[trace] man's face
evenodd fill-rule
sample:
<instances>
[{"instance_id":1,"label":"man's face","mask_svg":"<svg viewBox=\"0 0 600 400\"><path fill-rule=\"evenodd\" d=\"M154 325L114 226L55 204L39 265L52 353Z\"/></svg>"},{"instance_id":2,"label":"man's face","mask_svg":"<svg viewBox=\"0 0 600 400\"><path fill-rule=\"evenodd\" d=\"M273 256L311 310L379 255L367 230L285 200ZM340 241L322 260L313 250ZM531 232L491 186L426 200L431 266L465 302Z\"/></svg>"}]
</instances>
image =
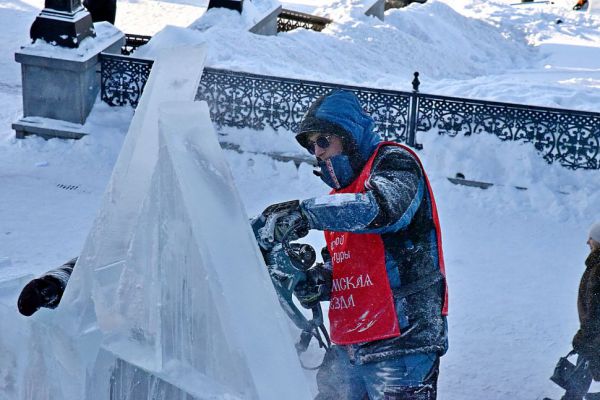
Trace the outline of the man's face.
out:
<instances>
[{"instance_id":1,"label":"man's face","mask_svg":"<svg viewBox=\"0 0 600 400\"><path fill-rule=\"evenodd\" d=\"M600 243L599 243L595 241L591 238L589 238L587 242L587 243L589 246L591 251L593 251L596 249L600 248Z\"/></svg>"},{"instance_id":2,"label":"man's face","mask_svg":"<svg viewBox=\"0 0 600 400\"><path fill-rule=\"evenodd\" d=\"M343 149L342 139L338 136L332 134L314 133L308 134L308 147L309 151L314 150L314 153L317 158L324 161L332 157L342 153Z\"/></svg>"}]
</instances>

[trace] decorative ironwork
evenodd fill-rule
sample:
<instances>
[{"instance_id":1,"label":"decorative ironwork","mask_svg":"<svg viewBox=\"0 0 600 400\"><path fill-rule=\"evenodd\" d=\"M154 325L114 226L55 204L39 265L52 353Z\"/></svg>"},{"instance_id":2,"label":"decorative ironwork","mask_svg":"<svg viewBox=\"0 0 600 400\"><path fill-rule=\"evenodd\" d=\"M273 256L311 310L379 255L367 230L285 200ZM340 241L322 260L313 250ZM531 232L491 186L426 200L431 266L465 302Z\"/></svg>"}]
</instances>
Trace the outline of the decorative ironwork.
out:
<instances>
[{"instance_id":1,"label":"decorative ironwork","mask_svg":"<svg viewBox=\"0 0 600 400\"><path fill-rule=\"evenodd\" d=\"M137 48L148 43L152 37L150 36L131 34L125 34L125 43L123 47L122 45L121 52L122 55L129 55L134 52Z\"/></svg>"},{"instance_id":2,"label":"decorative ironwork","mask_svg":"<svg viewBox=\"0 0 600 400\"><path fill-rule=\"evenodd\" d=\"M217 127L228 126L241 128L245 127L260 130L268 126L274 129L283 129L295 131L308 107L320 96L336 89L342 89L354 92L360 100L364 110L372 116L375 121L375 130L386 140L406 141L410 101L411 93L371 89L353 86L331 84L319 82L273 77L208 68L205 68L196 97L199 100L205 100L209 104L213 122Z\"/></svg>"},{"instance_id":3,"label":"decorative ironwork","mask_svg":"<svg viewBox=\"0 0 600 400\"><path fill-rule=\"evenodd\" d=\"M297 28L305 28L320 32L332 21L330 19L287 9L282 9L278 17L278 32L285 32L293 30Z\"/></svg>"},{"instance_id":4,"label":"decorative ironwork","mask_svg":"<svg viewBox=\"0 0 600 400\"><path fill-rule=\"evenodd\" d=\"M433 128L437 129L439 133L451 136L469 135L487 132L495 135L502 140L524 141L533 143L535 147L549 163L555 162L572 169L600 169L600 113L587 112L545 107L536 107L516 104L419 94L417 108L416 127L417 131L426 132Z\"/></svg>"},{"instance_id":5,"label":"decorative ironwork","mask_svg":"<svg viewBox=\"0 0 600 400\"><path fill-rule=\"evenodd\" d=\"M227 126L260 130L266 127L295 131L308 107L320 96L332 90L341 89L352 91L357 95L367 113L372 116L376 124L375 129L384 139L404 142L416 148L422 147L416 142L416 133L437 129L439 133L451 136L470 135L486 132L505 140L531 142L549 163L557 162L569 168L600 169L600 113L588 112L432 95L413 92L392 91L260 75L209 68L205 68L198 90L196 99L208 101L213 122L217 127ZM136 107L153 61L102 54L102 100L112 105L130 104Z\"/></svg>"},{"instance_id":6,"label":"decorative ironwork","mask_svg":"<svg viewBox=\"0 0 600 400\"><path fill-rule=\"evenodd\" d=\"M137 59L104 53L101 53L101 100L112 106L122 106L126 104L136 107L139 100L153 64L153 60Z\"/></svg>"}]
</instances>

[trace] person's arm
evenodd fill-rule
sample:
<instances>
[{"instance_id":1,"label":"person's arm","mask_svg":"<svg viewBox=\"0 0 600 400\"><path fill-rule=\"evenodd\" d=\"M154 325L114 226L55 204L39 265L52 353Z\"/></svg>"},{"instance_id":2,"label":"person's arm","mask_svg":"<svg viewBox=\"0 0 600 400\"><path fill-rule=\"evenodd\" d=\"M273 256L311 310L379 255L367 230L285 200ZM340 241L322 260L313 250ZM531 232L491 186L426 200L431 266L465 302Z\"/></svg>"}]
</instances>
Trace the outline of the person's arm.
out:
<instances>
[{"instance_id":1,"label":"person's arm","mask_svg":"<svg viewBox=\"0 0 600 400\"><path fill-rule=\"evenodd\" d=\"M306 216L312 229L364 233L384 233L397 231L407 226L411 221L422 201L425 187L422 171L416 160L406 151L397 147L387 146L382 148L376 158L369 178L366 183L366 192L357 194L339 194L323 196L304 200L301 204L302 211Z\"/></svg>"},{"instance_id":2,"label":"person's arm","mask_svg":"<svg viewBox=\"0 0 600 400\"><path fill-rule=\"evenodd\" d=\"M77 258L73 258L58 268L48 271L43 275L29 282L22 290L17 302L17 305L20 313L26 316L30 316L42 307L49 308L56 308L59 304L69 279L76 263Z\"/></svg>"}]
</instances>

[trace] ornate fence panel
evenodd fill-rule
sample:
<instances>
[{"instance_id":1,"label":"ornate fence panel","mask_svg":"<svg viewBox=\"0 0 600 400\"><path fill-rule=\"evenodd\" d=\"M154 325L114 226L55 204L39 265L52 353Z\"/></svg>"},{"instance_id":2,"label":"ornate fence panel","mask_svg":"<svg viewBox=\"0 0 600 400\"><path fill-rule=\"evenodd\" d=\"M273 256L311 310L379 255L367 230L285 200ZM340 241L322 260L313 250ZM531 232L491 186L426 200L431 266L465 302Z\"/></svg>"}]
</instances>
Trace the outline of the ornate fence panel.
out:
<instances>
[{"instance_id":1,"label":"ornate fence panel","mask_svg":"<svg viewBox=\"0 0 600 400\"><path fill-rule=\"evenodd\" d=\"M293 30L297 28L302 28L311 29L319 32L325 28L327 24L332 22L330 19L287 9L282 9L281 13L278 16L278 22L277 20L278 27L277 32L285 32Z\"/></svg>"},{"instance_id":2,"label":"ornate fence panel","mask_svg":"<svg viewBox=\"0 0 600 400\"><path fill-rule=\"evenodd\" d=\"M267 126L276 129L281 128L295 132L307 108L320 96L334 89L344 89L354 92L360 100L363 107L375 120L375 130L386 140L406 141L411 93L364 88L360 87L264 76L209 68L205 68L196 97L199 100L206 100L210 106L212 120L219 127L228 126L241 128L246 127L260 130Z\"/></svg>"},{"instance_id":3,"label":"ornate fence panel","mask_svg":"<svg viewBox=\"0 0 600 400\"><path fill-rule=\"evenodd\" d=\"M101 55L101 100L112 106L122 106L126 104L136 107L139 100L153 64L152 60L139 59L103 53Z\"/></svg>"},{"instance_id":4,"label":"ornate fence panel","mask_svg":"<svg viewBox=\"0 0 600 400\"><path fill-rule=\"evenodd\" d=\"M260 130L268 127L296 131L303 115L313 101L323 94L335 89L344 89L354 92L360 100L366 112L372 116L376 124L375 129L384 139L405 142L414 147L419 147L415 140L416 132L426 132L435 127L441 134L453 136L478 134L484 132L492 133L503 140L518 140L531 142L549 163L556 162L569 168L600 169L600 113L541 107L423 94L416 92L393 91L267 76L209 68L205 69L195 98L208 101L213 122L219 127L246 127ZM153 61L119 56L102 54L102 100L111 105L137 105ZM412 83L418 88L418 79Z\"/></svg>"},{"instance_id":5,"label":"ornate fence panel","mask_svg":"<svg viewBox=\"0 0 600 400\"><path fill-rule=\"evenodd\" d=\"M493 134L503 140L509 140L531 142L549 163L555 162L572 169L600 169L600 113L584 112L554 108L530 106L423 94L419 94L418 98L416 126L418 131L424 132L436 127L439 132L450 136L469 135L485 132Z\"/></svg>"}]
</instances>

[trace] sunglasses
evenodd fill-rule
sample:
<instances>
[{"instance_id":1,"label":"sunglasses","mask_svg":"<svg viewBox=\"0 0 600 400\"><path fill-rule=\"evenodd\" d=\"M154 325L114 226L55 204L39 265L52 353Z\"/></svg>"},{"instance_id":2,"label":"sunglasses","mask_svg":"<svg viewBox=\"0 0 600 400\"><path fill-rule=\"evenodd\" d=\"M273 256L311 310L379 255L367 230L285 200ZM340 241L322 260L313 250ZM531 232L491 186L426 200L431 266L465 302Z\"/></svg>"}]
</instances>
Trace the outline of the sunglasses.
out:
<instances>
[{"instance_id":1,"label":"sunglasses","mask_svg":"<svg viewBox=\"0 0 600 400\"><path fill-rule=\"evenodd\" d=\"M322 135L318 137L313 141L309 140L306 147L310 154L315 154L315 144L319 146L320 148L325 149L329 147L331 143L330 139L333 135L329 134L331 135Z\"/></svg>"}]
</instances>

